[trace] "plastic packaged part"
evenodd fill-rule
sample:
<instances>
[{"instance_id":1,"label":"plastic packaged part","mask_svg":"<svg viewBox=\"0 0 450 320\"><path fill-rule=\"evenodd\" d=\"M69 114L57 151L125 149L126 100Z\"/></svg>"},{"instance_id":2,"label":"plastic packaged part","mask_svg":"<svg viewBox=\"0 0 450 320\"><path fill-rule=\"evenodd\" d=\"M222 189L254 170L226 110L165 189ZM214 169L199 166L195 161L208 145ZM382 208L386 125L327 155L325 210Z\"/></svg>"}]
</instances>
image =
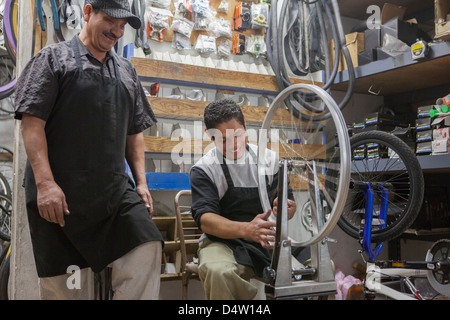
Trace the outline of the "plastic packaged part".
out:
<instances>
[{"instance_id":1,"label":"plastic packaged part","mask_svg":"<svg viewBox=\"0 0 450 320\"><path fill-rule=\"evenodd\" d=\"M193 12L194 30L204 30L204 31L208 30L208 27L210 23L214 20L217 13L212 7L209 7L208 9L200 11L201 12Z\"/></svg>"},{"instance_id":2,"label":"plastic packaged part","mask_svg":"<svg viewBox=\"0 0 450 320\"><path fill-rule=\"evenodd\" d=\"M263 3L252 4L251 7L251 25L253 29L263 28L267 28L268 27L268 23L269 7L267 3Z\"/></svg>"},{"instance_id":3,"label":"plastic packaged part","mask_svg":"<svg viewBox=\"0 0 450 320\"><path fill-rule=\"evenodd\" d=\"M147 35L149 39L161 42L164 40L164 31L170 28L169 21L169 16L173 17L172 13L168 10L154 7L150 7L149 9L147 29Z\"/></svg>"},{"instance_id":4,"label":"plastic packaged part","mask_svg":"<svg viewBox=\"0 0 450 320\"><path fill-rule=\"evenodd\" d=\"M182 50L191 49L192 47L190 40L190 38L180 33L176 32L173 33L172 47L178 50Z\"/></svg>"},{"instance_id":5,"label":"plastic packaged part","mask_svg":"<svg viewBox=\"0 0 450 320\"><path fill-rule=\"evenodd\" d=\"M174 17L177 18L183 18L185 17L188 10L187 9L187 1L185 0L173 0L174 6Z\"/></svg>"},{"instance_id":6,"label":"plastic packaged part","mask_svg":"<svg viewBox=\"0 0 450 320\"><path fill-rule=\"evenodd\" d=\"M218 37L230 37L232 36L231 25L231 21L227 20L226 20L222 17L219 18L213 17L210 21L206 29L210 32L211 36Z\"/></svg>"},{"instance_id":7,"label":"plastic packaged part","mask_svg":"<svg viewBox=\"0 0 450 320\"><path fill-rule=\"evenodd\" d=\"M405 43L398 39L388 34L386 34L383 39L383 45L381 49L384 52L390 55L391 56L396 56L402 54L411 50L409 46Z\"/></svg>"},{"instance_id":8,"label":"plastic packaged part","mask_svg":"<svg viewBox=\"0 0 450 320\"><path fill-rule=\"evenodd\" d=\"M202 15L194 12L192 15L193 15L194 26L194 30L206 30L208 26L209 19Z\"/></svg>"},{"instance_id":9,"label":"plastic packaged part","mask_svg":"<svg viewBox=\"0 0 450 320\"><path fill-rule=\"evenodd\" d=\"M232 38L233 43L232 47L233 51L233 54L237 55L241 55L245 53L245 49L246 39L245 35L235 33Z\"/></svg>"},{"instance_id":10,"label":"plastic packaged part","mask_svg":"<svg viewBox=\"0 0 450 320\"><path fill-rule=\"evenodd\" d=\"M229 39L223 38L217 40L217 52L218 56L224 58L228 58L231 56L232 46L232 41Z\"/></svg>"},{"instance_id":11,"label":"plastic packaged part","mask_svg":"<svg viewBox=\"0 0 450 320\"><path fill-rule=\"evenodd\" d=\"M147 7L151 7L154 5L160 8L167 9L169 9L172 1L170 0L144 0L146 1L146 5Z\"/></svg>"},{"instance_id":12,"label":"plastic packaged part","mask_svg":"<svg viewBox=\"0 0 450 320\"><path fill-rule=\"evenodd\" d=\"M258 58L259 57L266 54L266 48L264 36L260 35L252 35L249 37L247 37L246 42L246 51L251 54Z\"/></svg>"},{"instance_id":13,"label":"plastic packaged part","mask_svg":"<svg viewBox=\"0 0 450 320\"><path fill-rule=\"evenodd\" d=\"M65 11L66 23L68 29L75 30L82 29L83 23L83 13L80 6L77 4L68 4Z\"/></svg>"},{"instance_id":14,"label":"plastic packaged part","mask_svg":"<svg viewBox=\"0 0 450 320\"><path fill-rule=\"evenodd\" d=\"M216 53L216 39L213 37L200 34L202 35L199 35L195 44L194 49L198 51L199 53L203 54L207 54Z\"/></svg>"},{"instance_id":15,"label":"plastic packaged part","mask_svg":"<svg viewBox=\"0 0 450 320\"><path fill-rule=\"evenodd\" d=\"M186 99L194 101L204 101L205 96L204 95L202 90L200 89L195 89L188 91L186 94Z\"/></svg>"},{"instance_id":16,"label":"plastic packaged part","mask_svg":"<svg viewBox=\"0 0 450 320\"><path fill-rule=\"evenodd\" d=\"M193 0L192 5L192 11L205 17L208 15L208 11L210 7L210 1L208 0Z\"/></svg>"},{"instance_id":17,"label":"plastic packaged part","mask_svg":"<svg viewBox=\"0 0 450 320\"><path fill-rule=\"evenodd\" d=\"M150 26L155 28L168 29L170 28L169 21L169 17L173 17L173 14L168 10L159 8L151 7L149 9L149 16L148 14L149 22Z\"/></svg>"},{"instance_id":18,"label":"plastic packaged part","mask_svg":"<svg viewBox=\"0 0 450 320\"><path fill-rule=\"evenodd\" d=\"M190 38L192 31L194 27L194 22L191 21L185 18L175 18L172 23L172 30L185 36L186 37Z\"/></svg>"},{"instance_id":19,"label":"plastic packaged part","mask_svg":"<svg viewBox=\"0 0 450 320\"><path fill-rule=\"evenodd\" d=\"M229 1L227 0L222 0L220 3L217 11L221 13L228 13L229 3Z\"/></svg>"}]
</instances>

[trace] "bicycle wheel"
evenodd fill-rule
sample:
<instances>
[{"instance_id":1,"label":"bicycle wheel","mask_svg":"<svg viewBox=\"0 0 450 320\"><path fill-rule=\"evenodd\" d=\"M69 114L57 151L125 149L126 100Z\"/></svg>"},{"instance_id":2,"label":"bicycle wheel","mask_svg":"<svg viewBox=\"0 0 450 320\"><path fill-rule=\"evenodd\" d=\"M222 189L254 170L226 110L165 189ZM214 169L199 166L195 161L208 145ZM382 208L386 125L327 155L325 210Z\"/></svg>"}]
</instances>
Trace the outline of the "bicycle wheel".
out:
<instances>
[{"instance_id":1,"label":"bicycle wheel","mask_svg":"<svg viewBox=\"0 0 450 320\"><path fill-rule=\"evenodd\" d=\"M7 178L1 173L0 174L0 196L3 195L9 198L11 197L11 188Z\"/></svg>"},{"instance_id":2,"label":"bicycle wheel","mask_svg":"<svg viewBox=\"0 0 450 320\"><path fill-rule=\"evenodd\" d=\"M374 226L372 231L371 240L375 242L388 241L400 235L413 223L421 208L424 194L424 179L420 165L415 155L409 146L399 138L388 133L379 131L368 131L353 136L350 141L353 158L351 169L350 189L344 209L338 223L342 230L354 238L359 239L364 226L365 198L362 190L359 186L363 184L369 184L375 188L380 184L389 189L387 216L384 227ZM380 206L380 199L375 195L373 219L379 218Z\"/></svg>"},{"instance_id":3,"label":"bicycle wheel","mask_svg":"<svg viewBox=\"0 0 450 320\"><path fill-rule=\"evenodd\" d=\"M5 52L2 53L2 48L0 45L0 100L10 96L14 91L16 80L16 71L15 64L7 53Z\"/></svg>"},{"instance_id":4,"label":"bicycle wheel","mask_svg":"<svg viewBox=\"0 0 450 320\"><path fill-rule=\"evenodd\" d=\"M6 258L3 262L0 267L0 300L9 300L8 293L8 287L10 272L10 254L8 254Z\"/></svg>"},{"instance_id":5,"label":"bicycle wheel","mask_svg":"<svg viewBox=\"0 0 450 320\"><path fill-rule=\"evenodd\" d=\"M285 89L275 98L266 115L260 132L258 146L258 185L261 202L264 211L271 209L273 196L269 195L266 181L275 180L277 176L277 169L268 168L265 157L269 150L275 151L277 158L288 160L290 169L288 173L289 185L292 190L297 209L296 213L289 223L288 228L292 246L309 246L325 238L334 227L343 208L348 191L350 168L350 156L349 139L344 119L336 103L327 92L317 86L306 84L295 84ZM328 119L317 121L312 117L303 120L303 115L312 115L309 109L303 107L291 96L303 90L308 90L316 94L315 104L319 105L316 114L329 113ZM339 177L334 178L334 183L338 188L330 191L324 182L325 172L331 167L341 173ZM291 108L286 107L284 101L290 99L292 104L297 104L295 114ZM334 162L330 162L331 156L335 153L338 149L338 158L334 158Z\"/></svg>"},{"instance_id":6,"label":"bicycle wheel","mask_svg":"<svg viewBox=\"0 0 450 320\"><path fill-rule=\"evenodd\" d=\"M12 202L10 197L4 195L0 195L0 239L4 240L5 241L10 241L11 237L11 226L12 206Z\"/></svg>"},{"instance_id":7,"label":"bicycle wheel","mask_svg":"<svg viewBox=\"0 0 450 320\"><path fill-rule=\"evenodd\" d=\"M6 98L14 92L14 87L16 82L15 71L15 66L16 44L15 42L17 29L17 2L13 0L7 0L4 6L4 14L2 23L3 31L3 43L0 47L0 99Z\"/></svg>"},{"instance_id":8,"label":"bicycle wheel","mask_svg":"<svg viewBox=\"0 0 450 320\"><path fill-rule=\"evenodd\" d=\"M446 296L450 296L450 271L448 268L444 268L440 270L431 270L427 272L427 278L429 282L434 289L441 294ZM425 260L428 261L441 261L444 263L449 261L450 257L450 240L443 239L434 243L431 248L427 252Z\"/></svg>"},{"instance_id":9,"label":"bicycle wheel","mask_svg":"<svg viewBox=\"0 0 450 320\"><path fill-rule=\"evenodd\" d=\"M0 174L4 177L0 179L6 178L5 179L8 183L9 187L9 191L2 188L2 182L0 182L0 192L1 194L3 189L7 192L2 192L11 198L12 194L13 172L13 152L7 148L3 147L0 146ZM0 119L1 117L1 112L0 114ZM1 100L0 103L1 105Z\"/></svg>"}]
</instances>

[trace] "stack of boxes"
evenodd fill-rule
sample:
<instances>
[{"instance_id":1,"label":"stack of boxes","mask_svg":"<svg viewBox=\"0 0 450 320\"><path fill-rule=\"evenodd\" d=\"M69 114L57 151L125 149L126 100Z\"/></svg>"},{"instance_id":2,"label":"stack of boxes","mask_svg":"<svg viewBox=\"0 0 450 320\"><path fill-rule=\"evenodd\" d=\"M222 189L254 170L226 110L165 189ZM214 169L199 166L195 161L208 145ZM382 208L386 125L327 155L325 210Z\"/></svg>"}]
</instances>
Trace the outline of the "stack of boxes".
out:
<instances>
[{"instance_id":1,"label":"stack of boxes","mask_svg":"<svg viewBox=\"0 0 450 320\"><path fill-rule=\"evenodd\" d=\"M426 155L431 154L432 150L433 132L431 122L432 124L432 120L430 116L430 112L433 108L432 104L427 106L422 106L417 109L417 117L415 125L416 129L416 144L417 142L416 151L416 155Z\"/></svg>"},{"instance_id":2,"label":"stack of boxes","mask_svg":"<svg viewBox=\"0 0 450 320\"><path fill-rule=\"evenodd\" d=\"M351 134L355 135L362 132L371 131L375 131L373 130L388 132L397 136L413 148L414 148L414 141L411 134L411 128L406 124L400 123L394 115L377 112L366 115L363 119L361 119L352 124ZM396 156L391 154L389 154L386 146L380 146L374 142L366 145L362 145L356 148L353 152L353 160L384 158Z\"/></svg>"}]
</instances>

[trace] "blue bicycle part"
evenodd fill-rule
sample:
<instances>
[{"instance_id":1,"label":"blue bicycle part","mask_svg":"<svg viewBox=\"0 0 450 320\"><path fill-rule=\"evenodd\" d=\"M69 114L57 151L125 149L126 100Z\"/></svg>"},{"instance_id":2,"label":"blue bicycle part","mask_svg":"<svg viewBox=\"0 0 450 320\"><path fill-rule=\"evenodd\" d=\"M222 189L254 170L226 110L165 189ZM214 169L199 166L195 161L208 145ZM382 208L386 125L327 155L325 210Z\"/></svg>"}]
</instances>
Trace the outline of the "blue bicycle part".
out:
<instances>
[{"instance_id":1,"label":"blue bicycle part","mask_svg":"<svg viewBox=\"0 0 450 320\"><path fill-rule=\"evenodd\" d=\"M381 202L380 204L379 221L381 222L379 228L381 229L385 227L386 223L388 204L389 190L381 184L376 185L377 191L375 192L374 189L369 183L364 183L359 186L362 190L365 197L365 207L364 224L362 244L364 251L368 254L370 262L373 262L380 253L383 247L384 243L382 242L376 244L374 249L372 249L372 241L371 243L372 231L373 213L374 207L374 198L376 193L379 198Z\"/></svg>"},{"instance_id":2,"label":"blue bicycle part","mask_svg":"<svg viewBox=\"0 0 450 320\"><path fill-rule=\"evenodd\" d=\"M38 16L42 31L45 31L46 29L44 18L44 14L42 6L42 1L44 0L37 0L36 3L36 7ZM60 29L59 20L58 10L56 4L54 0L49 0L51 5L53 18L54 27L55 31Z\"/></svg>"}]
</instances>

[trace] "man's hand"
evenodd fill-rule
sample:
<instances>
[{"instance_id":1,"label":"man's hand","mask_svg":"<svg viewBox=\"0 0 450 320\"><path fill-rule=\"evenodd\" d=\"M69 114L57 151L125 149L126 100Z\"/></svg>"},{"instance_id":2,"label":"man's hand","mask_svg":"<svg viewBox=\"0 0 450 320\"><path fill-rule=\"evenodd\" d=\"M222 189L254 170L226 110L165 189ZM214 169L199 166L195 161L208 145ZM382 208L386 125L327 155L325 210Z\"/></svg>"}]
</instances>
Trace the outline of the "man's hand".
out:
<instances>
[{"instance_id":1,"label":"man's hand","mask_svg":"<svg viewBox=\"0 0 450 320\"><path fill-rule=\"evenodd\" d=\"M136 191L141 198L148 211L150 216L153 217L154 212L153 205L153 201L149 190L148 189L147 185L141 184L143 185L139 185L136 187Z\"/></svg>"},{"instance_id":2,"label":"man's hand","mask_svg":"<svg viewBox=\"0 0 450 320\"><path fill-rule=\"evenodd\" d=\"M260 243L263 248L269 249L273 249L273 246L268 243L275 241L275 232L272 228L276 226L276 222L267 221L271 213L271 210L268 210L267 212L257 215L252 221L247 224L247 233L249 238L258 243Z\"/></svg>"},{"instance_id":3,"label":"man's hand","mask_svg":"<svg viewBox=\"0 0 450 320\"><path fill-rule=\"evenodd\" d=\"M288 199L288 210L287 208L288 214L288 219L291 219L294 215L296 211L296 205L295 201ZM273 209L274 215L278 215L277 214L278 198L276 198L273 203Z\"/></svg>"},{"instance_id":4,"label":"man's hand","mask_svg":"<svg viewBox=\"0 0 450 320\"><path fill-rule=\"evenodd\" d=\"M44 219L50 222L59 224L62 228L65 226L64 216L69 214L68 206L66 200L65 195L61 188L53 181L40 184L38 187L37 199L37 203L40 215Z\"/></svg>"}]
</instances>

